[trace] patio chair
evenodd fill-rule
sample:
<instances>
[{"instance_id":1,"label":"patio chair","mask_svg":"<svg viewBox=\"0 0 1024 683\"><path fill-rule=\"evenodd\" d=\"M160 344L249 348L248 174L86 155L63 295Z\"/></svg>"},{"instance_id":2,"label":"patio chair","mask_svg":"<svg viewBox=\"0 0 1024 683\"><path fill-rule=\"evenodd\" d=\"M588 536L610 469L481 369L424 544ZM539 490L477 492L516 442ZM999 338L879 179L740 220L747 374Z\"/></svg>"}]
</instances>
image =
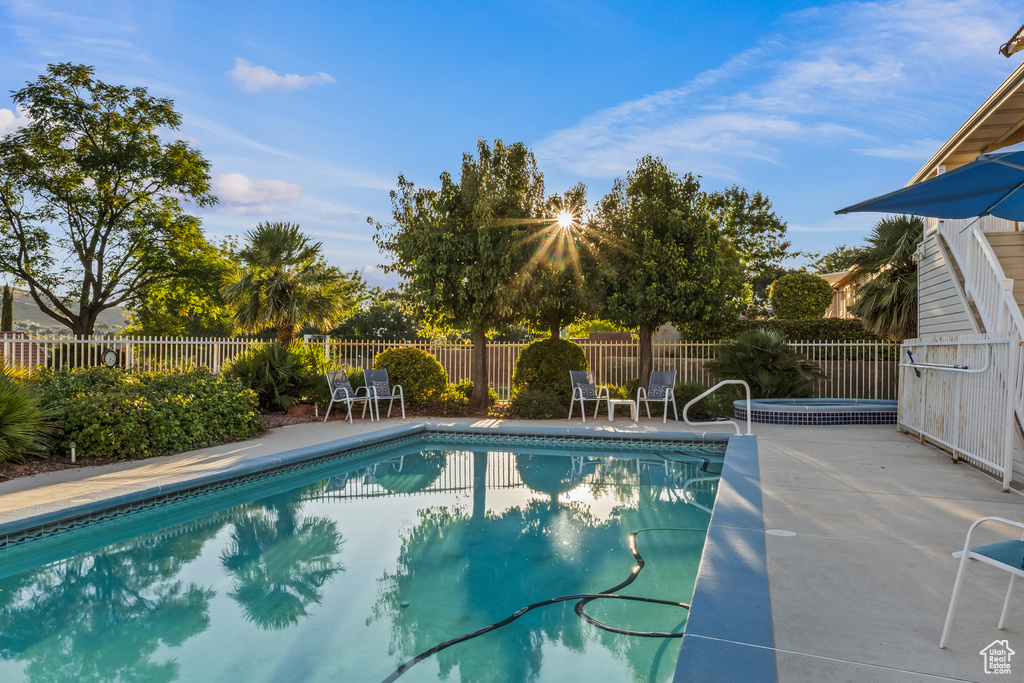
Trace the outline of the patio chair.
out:
<instances>
[{"instance_id":1,"label":"patio chair","mask_svg":"<svg viewBox=\"0 0 1024 683\"><path fill-rule=\"evenodd\" d=\"M592 371L569 371L572 388L572 398L569 411L568 419L571 420L574 405L576 401L580 401L583 420L585 424L586 416L585 401L596 401L594 417L596 419L601 400L608 402L610 398L607 386L597 387Z\"/></svg>"},{"instance_id":2,"label":"patio chair","mask_svg":"<svg viewBox=\"0 0 1024 683\"><path fill-rule=\"evenodd\" d=\"M363 369L366 388L368 388L373 405L377 412L377 419L380 420L379 399L389 399L387 416L390 417L393 401L397 398L400 402L402 419L405 420L404 397L402 385L390 385L387 369L373 369L369 370Z\"/></svg>"},{"instance_id":3,"label":"patio chair","mask_svg":"<svg viewBox=\"0 0 1024 683\"><path fill-rule=\"evenodd\" d=\"M984 517L974 522L968 530L963 550L959 553L954 553L954 557L960 554L960 561L946 618L938 648L945 648L952 620L968 563L972 558L1011 574L1009 584L997 628L1003 629L1015 579L1024 576L1024 534L1021 540L1007 540L973 548L970 547L974 531L986 522L993 521L1002 523L1024 530L1024 523L1013 521L998 517Z\"/></svg>"},{"instance_id":4,"label":"patio chair","mask_svg":"<svg viewBox=\"0 0 1024 683\"><path fill-rule=\"evenodd\" d=\"M673 393L676 371L657 371L651 373L648 388L639 387L637 393L637 409L639 413L639 405L643 402L649 418L651 417L649 403L662 403L664 407L663 418L663 423L667 422L667 410L670 402L677 422L679 420Z\"/></svg>"},{"instance_id":5,"label":"patio chair","mask_svg":"<svg viewBox=\"0 0 1024 683\"><path fill-rule=\"evenodd\" d=\"M354 390L348 378L346 371L340 370L338 371L329 371L325 373L331 398L325 417L325 423L328 418L332 407L335 402L347 404L348 410L347 420L352 423L352 403L363 402L363 418L365 416L370 397L366 387L361 387L357 390ZM373 412L371 407L371 422L373 419ZM360 392L364 393L360 397Z\"/></svg>"}]
</instances>

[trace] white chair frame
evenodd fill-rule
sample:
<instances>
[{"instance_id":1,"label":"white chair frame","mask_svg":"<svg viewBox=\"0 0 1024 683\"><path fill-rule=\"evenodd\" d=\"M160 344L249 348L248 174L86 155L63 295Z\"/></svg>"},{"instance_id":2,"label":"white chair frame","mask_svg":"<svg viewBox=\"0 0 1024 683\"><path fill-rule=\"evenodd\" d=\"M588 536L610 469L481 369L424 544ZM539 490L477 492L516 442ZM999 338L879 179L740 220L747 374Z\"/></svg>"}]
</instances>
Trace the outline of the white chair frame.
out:
<instances>
[{"instance_id":1,"label":"white chair frame","mask_svg":"<svg viewBox=\"0 0 1024 683\"><path fill-rule=\"evenodd\" d=\"M610 402L610 394L607 386L603 386L597 387L594 378L592 371L570 371L570 379L573 389L569 412L567 419L571 420L574 406L576 401L580 402L583 422L585 423L586 419L586 414L585 401L596 401L595 406L594 419L596 419L600 404L600 401L604 400L609 410L611 410ZM595 397L584 397L582 391L580 384L591 384L595 384L596 389L596 393ZM585 381L581 381L580 375L582 375Z\"/></svg>"},{"instance_id":2,"label":"white chair frame","mask_svg":"<svg viewBox=\"0 0 1024 683\"><path fill-rule=\"evenodd\" d=\"M664 405L663 418L663 423L667 423L667 407L671 403L676 421L679 421L677 409L674 398L674 388L676 371L665 371L661 372L652 372L648 388L638 387L636 401L638 415L639 413L639 407L642 401L647 413L648 418L651 418L649 403L661 403ZM671 379L667 383L668 387L664 398L658 399L654 399L648 398L648 390L656 375L668 375Z\"/></svg>"},{"instance_id":3,"label":"white chair frame","mask_svg":"<svg viewBox=\"0 0 1024 683\"><path fill-rule=\"evenodd\" d=\"M331 392L331 398L325 416L325 422L328 420L331 409L335 402L347 404L348 412L347 418L350 423L353 423L352 412L352 404L358 402L363 402L363 417L365 418L367 406L370 406L370 396L365 386L354 390L354 393L350 395L344 387L334 388L333 382L333 378L340 374L345 374L344 370L338 371L329 371L325 373L329 389ZM370 412L370 418L373 422L374 416L372 406ZM366 393L362 397L358 394L361 390Z\"/></svg>"},{"instance_id":4,"label":"white chair frame","mask_svg":"<svg viewBox=\"0 0 1024 683\"><path fill-rule=\"evenodd\" d=\"M379 400L389 399L387 417L389 417L393 406L393 401L397 398L400 402L401 411L403 420L406 418L404 404L404 395L402 385L391 385L387 373L386 369L373 369L369 370L363 369L364 381L377 412L377 420L380 421L380 415ZM373 385L373 381L383 381L387 382L390 389L390 394L386 396L378 396L376 390Z\"/></svg>"},{"instance_id":5,"label":"white chair frame","mask_svg":"<svg viewBox=\"0 0 1024 683\"><path fill-rule=\"evenodd\" d=\"M984 517L974 522L968 530L963 550L958 553L954 553L954 557L960 555L960 561L948 610L938 648L945 648L955 610L964 578L968 561L974 559L1012 574L1010 580L997 628L1003 629L1016 577L1024 577L1024 568L1010 565L971 549L972 538L975 532L983 523L991 521L998 522L1024 530L1024 523L1014 521L999 517ZM1024 532L1020 541L1004 541L998 545L1006 544L1010 548L1019 547L1024 555Z\"/></svg>"}]
</instances>

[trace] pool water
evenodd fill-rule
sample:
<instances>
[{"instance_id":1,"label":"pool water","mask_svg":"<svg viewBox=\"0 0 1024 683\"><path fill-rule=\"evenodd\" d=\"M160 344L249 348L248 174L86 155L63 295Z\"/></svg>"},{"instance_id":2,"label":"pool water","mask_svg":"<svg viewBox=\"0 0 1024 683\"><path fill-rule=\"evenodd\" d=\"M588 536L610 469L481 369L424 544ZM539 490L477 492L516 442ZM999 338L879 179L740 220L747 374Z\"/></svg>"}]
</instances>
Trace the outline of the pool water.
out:
<instances>
[{"instance_id":1,"label":"pool water","mask_svg":"<svg viewBox=\"0 0 1024 683\"><path fill-rule=\"evenodd\" d=\"M634 582L618 593L689 603L721 468L723 447L631 451L625 446L604 452L417 443L371 458L353 457L131 514L16 546L0 553L0 681L382 681L413 657L441 643L502 620L526 605L560 596L602 592L625 581L636 564L628 544L629 533L645 528L635 539L646 566ZM403 671L400 681L671 681L679 648L678 639L637 637L604 631L579 618L571 600L533 610L506 626L448 648ZM604 599L585 605L590 617L616 628L644 632L682 632L687 611L668 605Z\"/></svg>"}]
</instances>

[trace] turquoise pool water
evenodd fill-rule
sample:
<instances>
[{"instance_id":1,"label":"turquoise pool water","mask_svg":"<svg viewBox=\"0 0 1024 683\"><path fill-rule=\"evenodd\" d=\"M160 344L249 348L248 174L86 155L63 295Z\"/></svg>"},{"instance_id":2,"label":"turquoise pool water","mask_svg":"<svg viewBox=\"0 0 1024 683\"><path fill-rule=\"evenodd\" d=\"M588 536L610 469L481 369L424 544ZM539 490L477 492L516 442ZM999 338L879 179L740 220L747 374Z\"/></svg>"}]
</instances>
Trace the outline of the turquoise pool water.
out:
<instances>
[{"instance_id":1,"label":"turquoise pool water","mask_svg":"<svg viewBox=\"0 0 1024 683\"><path fill-rule=\"evenodd\" d=\"M635 540L646 567L621 594L689 603L705 535L714 499L725 446L652 449L622 445L607 451L551 449L523 446L418 442L301 468L17 545L0 553L0 681L136 680L141 681L382 681L422 651L505 618L524 606L559 596L598 593L624 582L636 564L628 544L629 533L646 528ZM671 681L679 646L678 639L634 637L602 630L578 617L571 601L535 609L504 627L443 650L406 670L400 681ZM681 632L687 612L668 605L602 599L585 605L593 619L620 629L644 632Z\"/></svg>"}]
</instances>

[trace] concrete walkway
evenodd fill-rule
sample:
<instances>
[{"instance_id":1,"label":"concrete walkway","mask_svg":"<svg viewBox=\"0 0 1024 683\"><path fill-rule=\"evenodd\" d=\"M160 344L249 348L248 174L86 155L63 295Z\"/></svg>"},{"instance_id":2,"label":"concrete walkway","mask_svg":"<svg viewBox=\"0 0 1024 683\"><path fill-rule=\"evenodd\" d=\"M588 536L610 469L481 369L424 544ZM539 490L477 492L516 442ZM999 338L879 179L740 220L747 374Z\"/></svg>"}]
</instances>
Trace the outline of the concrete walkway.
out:
<instances>
[{"instance_id":1,"label":"concrete walkway","mask_svg":"<svg viewBox=\"0 0 1024 683\"><path fill-rule=\"evenodd\" d=\"M1001 492L998 482L965 465L952 463L946 454L885 426L807 427L756 425L763 492L765 529L795 532L790 536L767 534L767 557L779 681L792 682L987 680L980 650L998 638L1020 653L1007 680L1024 680L1024 589L1015 596L1004 632L995 628L1006 586L1005 574L974 563L946 651L936 647L957 565L950 553L960 548L968 525L979 516L996 515L1024 521L1024 495ZM98 468L86 468L0 482L0 523L199 476L246 459L374 431L379 424L355 421L298 425L274 430L259 439L162 458ZM586 426L597 431L651 432L679 430L678 424L647 421L638 426L622 418L616 422L588 421ZM497 420L445 420L443 424L497 425ZM546 424L561 427L568 423L558 420ZM404 424L393 419L383 425Z\"/></svg>"}]
</instances>

